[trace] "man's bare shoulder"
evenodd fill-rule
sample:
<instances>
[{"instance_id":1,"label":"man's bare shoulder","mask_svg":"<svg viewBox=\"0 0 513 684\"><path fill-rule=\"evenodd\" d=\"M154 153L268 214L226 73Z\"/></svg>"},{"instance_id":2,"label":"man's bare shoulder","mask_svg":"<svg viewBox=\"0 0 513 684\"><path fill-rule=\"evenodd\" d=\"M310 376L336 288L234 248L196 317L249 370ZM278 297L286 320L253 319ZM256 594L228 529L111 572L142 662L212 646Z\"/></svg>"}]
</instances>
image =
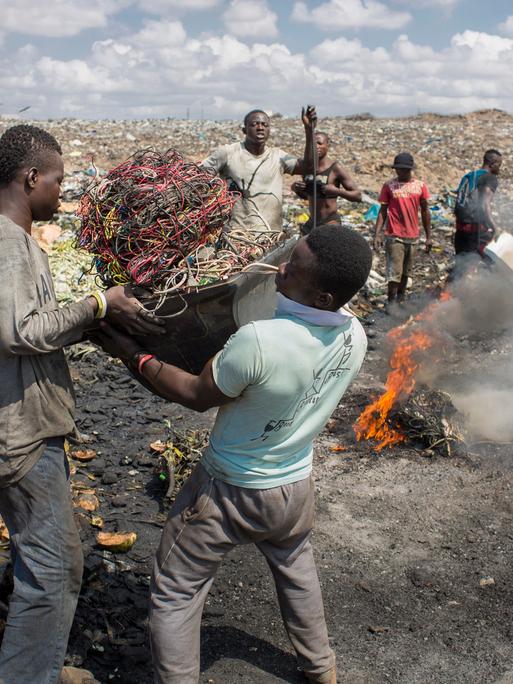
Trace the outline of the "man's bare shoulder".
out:
<instances>
[{"instance_id":1,"label":"man's bare shoulder","mask_svg":"<svg viewBox=\"0 0 513 684\"><path fill-rule=\"evenodd\" d=\"M351 174L350 172L340 161L336 160L337 161L332 162L332 171L337 177L350 178Z\"/></svg>"}]
</instances>

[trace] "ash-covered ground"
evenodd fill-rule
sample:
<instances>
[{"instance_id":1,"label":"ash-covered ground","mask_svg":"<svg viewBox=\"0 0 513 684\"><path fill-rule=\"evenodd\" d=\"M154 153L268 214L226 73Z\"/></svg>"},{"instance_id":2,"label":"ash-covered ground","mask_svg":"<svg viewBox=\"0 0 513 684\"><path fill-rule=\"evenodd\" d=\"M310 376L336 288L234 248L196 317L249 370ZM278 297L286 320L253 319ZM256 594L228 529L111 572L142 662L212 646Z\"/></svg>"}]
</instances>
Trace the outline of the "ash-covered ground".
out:
<instances>
[{"instance_id":1,"label":"ash-covered ground","mask_svg":"<svg viewBox=\"0 0 513 684\"><path fill-rule=\"evenodd\" d=\"M459 411L468 413L476 433L468 436L469 452L447 457L415 440L376 453L369 442L356 442L352 426L364 406L383 389L389 353L385 332L405 319L381 314L385 297L384 260L381 254L373 266L377 275L354 307L364 319L370 345L363 370L316 444L317 520L314 542L330 634L338 657L339 681L345 684L508 684L513 682L512 614L513 610L513 504L511 492L513 465L509 411L513 407L512 337L488 318L492 310L512 321L507 302L511 285L504 280L502 291L489 297L494 307L470 297L464 310L481 323L479 332L452 331L447 348L431 350L432 363L422 380L454 395ZM149 573L169 504L164 495L167 487L156 468L160 458L149 445L175 432L199 431L212 425L214 412L198 415L157 398L132 380L122 365L83 346L70 353L70 363L77 390L79 427L92 441L74 448L95 450L96 456L87 463L74 462L74 497L93 489L100 509L76 508L86 559L84 582L68 650L70 663L90 668L101 683L149 684L152 680L146 621ZM333 156L340 159L371 198L392 173L388 165L398 151L409 150L416 156L419 177L427 181L433 194L433 254L418 253L411 291L412 313L421 309L445 283L452 259L452 214L448 195L464 172L479 165L484 149L497 146L504 154L501 188L494 202L500 227L511 229L511 155L513 151L513 117L503 112L482 112L456 117L425 115L404 119L340 118L321 121L320 127L330 133ZM281 623L270 574L255 548L247 547L234 552L222 565L205 609L202 634L202 684L268 684L303 681ZM72 249L76 203L95 170L107 170L144 146L176 147L192 159L201 159L217 145L240 139L239 123L182 121L94 122L69 121L38 122L62 140L66 167L63 212L58 222L64 232L49 254L59 297L65 302L89 292L94 281L78 278L90 259ZM102 551L95 542L97 516L103 520L105 531L137 532L137 542L127 554ZM304 138L299 120L273 119L273 144L300 155ZM364 217L370 204L340 206L343 221L371 239L373 221ZM305 208L286 188L285 215L292 223ZM0 132L14 122L1 119Z\"/></svg>"},{"instance_id":2,"label":"ash-covered ground","mask_svg":"<svg viewBox=\"0 0 513 684\"><path fill-rule=\"evenodd\" d=\"M513 455L511 446L476 443L468 455L448 458L424 449L422 442L410 442L376 453L370 443L356 443L352 426L364 405L381 390L386 370L384 355L386 330L401 321L380 314L366 326L371 346L362 372L316 444L317 519L314 542L330 634L338 658L339 680L344 684L481 683L513 681L513 649L511 619L513 612L513 499ZM149 577L152 559L169 504L164 498L166 487L154 469L158 459L148 446L156 440L166 440L170 430L200 429L211 425L214 412L199 416L151 395L128 376L123 367L103 356L93 354L70 360L78 392L79 427L93 438L96 459L78 468L73 480L95 489L107 531L136 531L139 539L128 554L111 554L96 548L88 513L80 514L87 570L69 648L71 662L90 668L101 682L148 684L152 681L146 621ZM242 681L260 684L303 681L281 623L270 572L256 549L244 546L229 556L220 571L205 608L202 633L202 683L234 684ZM460 373L473 358L482 371L493 367L494 354L509 348L498 332L494 342L479 336L458 338L462 368L448 361L446 371Z\"/></svg>"}]
</instances>

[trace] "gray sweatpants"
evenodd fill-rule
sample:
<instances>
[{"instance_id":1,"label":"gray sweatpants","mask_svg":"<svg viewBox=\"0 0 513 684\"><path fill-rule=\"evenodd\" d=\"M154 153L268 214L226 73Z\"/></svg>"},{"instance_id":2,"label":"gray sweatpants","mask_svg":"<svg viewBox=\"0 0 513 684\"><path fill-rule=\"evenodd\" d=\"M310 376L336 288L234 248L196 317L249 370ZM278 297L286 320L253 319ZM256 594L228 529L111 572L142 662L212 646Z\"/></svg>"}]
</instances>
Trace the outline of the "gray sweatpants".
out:
<instances>
[{"instance_id":1,"label":"gray sweatpants","mask_svg":"<svg viewBox=\"0 0 513 684\"><path fill-rule=\"evenodd\" d=\"M329 645L321 593L310 541L314 515L314 492L311 478L283 486L260 490L237 487L210 477L202 466L198 466L176 499L165 525L155 561L151 589L150 624L151 646L157 684L197 684L199 677L200 623L204 603L218 567L225 555L237 545L254 543L264 555L274 576L283 621L301 666L306 672L318 674L329 671L335 664L335 656Z\"/></svg>"}]
</instances>

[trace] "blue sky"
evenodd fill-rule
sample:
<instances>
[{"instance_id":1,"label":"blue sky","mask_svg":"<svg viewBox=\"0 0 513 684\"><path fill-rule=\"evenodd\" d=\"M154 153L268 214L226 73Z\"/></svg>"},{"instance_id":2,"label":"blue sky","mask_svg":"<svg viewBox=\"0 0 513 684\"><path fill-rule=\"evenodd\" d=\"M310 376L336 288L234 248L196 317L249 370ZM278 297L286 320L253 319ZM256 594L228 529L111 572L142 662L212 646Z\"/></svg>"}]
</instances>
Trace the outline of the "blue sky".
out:
<instances>
[{"instance_id":1,"label":"blue sky","mask_svg":"<svg viewBox=\"0 0 513 684\"><path fill-rule=\"evenodd\" d=\"M188 109L192 117L237 118L254 106L295 116L302 102L315 102L322 116L369 111L378 115L403 115L427 110L450 114L494 106L513 112L513 3L509 0L415 0L280 0L87 0L49 0L46 4L37 0L0 0L0 115L16 114L21 108L30 106L26 116L43 119L53 117L113 118L184 117Z\"/></svg>"}]
</instances>

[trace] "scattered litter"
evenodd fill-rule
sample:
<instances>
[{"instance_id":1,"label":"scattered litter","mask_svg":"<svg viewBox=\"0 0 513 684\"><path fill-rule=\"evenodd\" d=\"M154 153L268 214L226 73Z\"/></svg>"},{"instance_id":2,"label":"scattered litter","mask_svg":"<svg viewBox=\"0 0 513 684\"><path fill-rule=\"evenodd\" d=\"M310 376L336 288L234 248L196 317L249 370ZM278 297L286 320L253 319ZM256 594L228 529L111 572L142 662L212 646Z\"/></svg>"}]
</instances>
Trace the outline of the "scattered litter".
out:
<instances>
[{"instance_id":1,"label":"scattered litter","mask_svg":"<svg viewBox=\"0 0 513 684\"><path fill-rule=\"evenodd\" d=\"M91 449L87 450L73 450L69 452L69 456L74 459L78 461L86 462L90 461L96 457L96 452Z\"/></svg>"},{"instance_id":2,"label":"scattered litter","mask_svg":"<svg viewBox=\"0 0 513 684\"><path fill-rule=\"evenodd\" d=\"M91 493L83 493L75 499L75 504L76 506L86 511L91 512L98 510L100 503L98 499L95 494Z\"/></svg>"},{"instance_id":3,"label":"scattered litter","mask_svg":"<svg viewBox=\"0 0 513 684\"><path fill-rule=\"evenodd\" d=\"M192 430L180 431L171 428L162 452L162 442L153 443L150 448L160 454L160 463L157 467L157 474L160 480L167 485L166 497L173 498L182 486L196 463L200 460L202 453L208 442L208 430Z\"/></svg>"},{"instance_id":4,"label":"scattered litter","mask_svg":"<svg viewBox=\"0 0 513 684\"><path fill-rule=\"evenodd\" d=\"M35 226L32 231L32 235L37 241L41 248L48 251L51 246L62 234L62 230L60 226L56 224L46 224Z\"/></svg>"},{"instance_id":5,"label":"scattered litter","mask_svg":"<svg viewBox=\"0 0 513 684\"><path fill-rule=\"evenodd\" d=\"M479 584L480 587L494 586L496 584L494 578L490 577L485 577L480 579Z\"/></svg>"},{"instance_id":6,"label":"scattered litter","mask_svg":"<svg viewBox=\"0 0 513 684\"><path fill-rule=\"evenodd\" d=\"M384 634L389 631L389 627L387 627L379 625L369 625L368 627L368 631L373 634L380 635L380 634Z\"/></svg>"},{"instance_id":7,"label":"scattered litter","mask_svg":"<svg viewBox=\"0 0 513 684\"><path fill-rule=\"evenodd\" d=\"M372 204L370 208L365 212L364 216L364 220L367 221L376 221L377 218L379 214L380 209L380 205L376 203L377 204Z\"/></svg>"},{"instance_id":8,"label":"scattered litter","mask_svg":"<svg viewBox=\"0 0 513 684\"><path fill-rule=\"evenodd\" d=\"M134 532L98 532L96 535L96 541L99 546L112 552L128 552L133 546L137 539L137 534Z\"/></svg>"}]
</instances>

